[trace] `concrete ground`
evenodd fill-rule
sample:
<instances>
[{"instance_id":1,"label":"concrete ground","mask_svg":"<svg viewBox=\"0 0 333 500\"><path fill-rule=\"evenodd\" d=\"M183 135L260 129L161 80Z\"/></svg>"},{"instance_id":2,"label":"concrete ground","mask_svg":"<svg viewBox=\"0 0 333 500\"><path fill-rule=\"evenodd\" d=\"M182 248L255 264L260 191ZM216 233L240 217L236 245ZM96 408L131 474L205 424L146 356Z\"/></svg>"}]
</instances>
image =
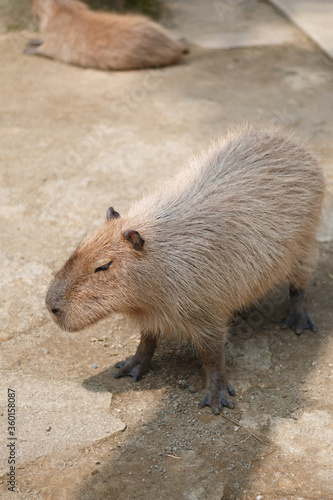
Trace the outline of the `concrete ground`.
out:
<instances>
[{"instance_id":1,"label":"concrete ground","mask_svg":"<svg viewBox=\"0 0 333 500\"><path fill-rule=\"evenodd\" d=\"M321 47L323 51L327 53L329 57L333 58L333 32L332 28L333 12L333 3L329 0L270 0L272 4L284 13L311 38Z\"/></svg>"},{"instance_id":2,"label":"concrete ground","mask_svg":"<svg viewBox=\"0 0 333 500\"><path fill-rule=\"evenodd\" d=\"M333 185L333 62L312 41L268 3L259 0L217 1L203 7L201 1L169 1L171 15L164 23L177 35L183 34L190 41L191 51L178 66L155 70L120 72L104 72L73 67L51 60L23 55L25 41L36 36L28 31L4 33L0 35L0 190L1 388L1 459L0 498L45 499L269 499L331 499L333 495L333 361L333 223L332 189ZM197 405L204 388L203 370L193 346L161 342L149 373L139 382L112 379L113 364L133 354L140 335L124 317L117 315L81 332L69 334L59 331L52 323L43 303L49 281L85 233L100 225L110 204L123 214L130 203L174 173L191 152L195 152L234 123L256 120L284 124L309 141L321 156L330 187L320 239L319 258L309 288L309 307L319 328L317 333L306 331L298 337L271 321L284 316L287 305L287 290L265 299L260 309L232 326L227 346L228 376L237 393L235 410L225 410L221 416L212 416L209 408L198 410ZM8 397L12 398L15 391L17 425L12 436L8 433ZM10 447L14 437L16 493L8 491Z\"/></svg>"}]
</instances>

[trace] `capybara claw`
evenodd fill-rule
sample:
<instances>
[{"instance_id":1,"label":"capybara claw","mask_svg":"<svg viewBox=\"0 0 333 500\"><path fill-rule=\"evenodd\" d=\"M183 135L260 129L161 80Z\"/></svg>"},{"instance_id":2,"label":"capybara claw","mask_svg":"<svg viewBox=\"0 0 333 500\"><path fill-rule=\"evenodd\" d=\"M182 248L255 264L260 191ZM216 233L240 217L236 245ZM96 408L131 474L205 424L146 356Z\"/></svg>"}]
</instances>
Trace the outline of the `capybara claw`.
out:
<instances>
[{"instance_id":1,"label":"capybara claw","mask_svg":"<svg viewBox=\"0 0 333 500\"><path fill-rule=\"evenodd\" d=\"M43 44L44 42L43 40L37 39L32 39L28 41L27 42L26 46L38 46Z\"/></svg>"},{"instance_id":2,"label":"capybara claw","mask_svg":"<svg viewBox=\"0 0 333 500\"><path fill-rule=\"evenodd\" d=\"M235 405L228 395L235 396L235 392L228 382L225 387L213 393L213 395L209 389L203 399L199 402L198 406L200 409L206 406L210 406L214 414L217 415L222 411L223 406L227 407L234 410Z\"/></svg>"},{"instance_id":3,"label":"capybara claw","mask_svg":"<svg viewBox=\"0 0 333 500\"><path fill-rule=\"evenodd\" d=\"M115 364L115 368L122 368L129 362L125 360L125 361L118 362Z\"/></svg>"},{"instance_id":4,"label":"capybara claw","mask_svg":"<svg viewBox=\"0 0 333 500\"><path fill-rule=\"evenodd\" d=\"M234 396L236 395L236 393L229 383L227 383L227 390L229 394L229 395Z\"/></svg>"},{"instance_id":5,"label":"capybara claw","mask_svg":"<svg viewBox=\"0 0 333 500\"><path fill-rule=\"evenodd\" d=\"M138 381L142 374L141 371L140 366L136 365L132 366L131 361L123 361L116 363L115 367L120 369L114 373L114 378L120 378L126 376L130 376L132 377L134 381Z\"/></svg>"},{"instance_id":6,"label":"capybara claw","mask_svg":"<svg viewBox=\"0 0 333 500\"><path fill-rule=\"evenodd\" d=\"M201 409L206 406L210 406L210 397L208 393L205 396L198 404L199 409Z\"/></svg>"},{"instance_id":7,"label":"capybara claw","mask_svg":"<svg viewBox=\"0 0 333 500\"><path fill-rule=\"evenodd\" d=\"M313 321L308 311L303 314L299 314L292 312L282 323L281 329L291 328L294 331L296 335L302 334L303 330L308 329L312 330L313 332L317 332L317 327Z\"/></svg>"},{"instance_id":8,"label":"capybara claw","mask_svg":"<svg viewBox=\"0 0 333 500\"><path fill-rule=\"evenodd\" d=\"M38 55L39 53L39 49L33 46L27 46L25 50L24 51L25 54L34 55Z\"/></svg>"},{"instance_id":9,"label":"capybara claw","mask_svg":"<svg viewBox=\"0 0 333 500\"><path fill-rule=\"evenodd\" d=\"M317 328L311 317L311 316L307 309L306 293L304 289L300 288L297 288L291 284L289 288L290 294L290 299L288 315L284 321L282 321L281 329L290 328L299 336L305 329L309 329L315 332L317 331Z\"/></svg>"}]
</instances>

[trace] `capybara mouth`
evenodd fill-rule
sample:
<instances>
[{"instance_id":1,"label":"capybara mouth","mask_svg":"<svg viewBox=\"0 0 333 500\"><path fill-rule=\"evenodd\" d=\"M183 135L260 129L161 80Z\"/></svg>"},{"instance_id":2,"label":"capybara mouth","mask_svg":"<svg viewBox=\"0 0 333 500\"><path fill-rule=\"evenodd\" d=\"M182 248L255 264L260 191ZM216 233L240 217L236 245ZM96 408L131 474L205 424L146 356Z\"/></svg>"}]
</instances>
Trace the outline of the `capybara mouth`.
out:
<instances>
[{"instance_id":1,"label":"capybara mouth","mask_svg":"<svg viewBox=\"0 0 333 500\"><path fill-rule=\"evenodd\" d=\"M83 329L85 327L79 327L70 323L66 318L60 318L51 313L51 317L55 324L63 331L70 332L70 333L79 331Z\"/></svg>"}]
</instances>

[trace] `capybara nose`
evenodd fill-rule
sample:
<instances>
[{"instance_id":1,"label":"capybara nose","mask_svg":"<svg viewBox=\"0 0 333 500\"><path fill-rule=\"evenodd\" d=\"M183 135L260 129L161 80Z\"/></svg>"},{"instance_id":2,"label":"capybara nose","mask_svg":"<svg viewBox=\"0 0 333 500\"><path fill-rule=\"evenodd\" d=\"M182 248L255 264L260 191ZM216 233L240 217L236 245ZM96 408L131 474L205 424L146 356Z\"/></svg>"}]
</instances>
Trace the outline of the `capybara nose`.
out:
<instances>
[{"instance_id":1,"label":"capybara nose","mask_svg":"<svg viewBox=\"0 0 333 500\"><path fill-rule=\"evenodd\" d=\"M53 298L48 296L46 297L46 301L45 301L47 308L51 314L51 315L58 316L60 315L61 311L60 304L59 306L59 301L54 300Z\"/></svg>"},{"instance_id":2,"label":"capybara nose","mask_svg":"<svg viewBox=\"0 0 333 500\"><path fill-rule=\"evenodd\" d=\"M55 319L59 319L63 312L62 301L62 297L64 289L64 283L58 280L54 280L51 284L47 293L45 300L46 306L50 313Z\"/></svg>"}]
</instances>

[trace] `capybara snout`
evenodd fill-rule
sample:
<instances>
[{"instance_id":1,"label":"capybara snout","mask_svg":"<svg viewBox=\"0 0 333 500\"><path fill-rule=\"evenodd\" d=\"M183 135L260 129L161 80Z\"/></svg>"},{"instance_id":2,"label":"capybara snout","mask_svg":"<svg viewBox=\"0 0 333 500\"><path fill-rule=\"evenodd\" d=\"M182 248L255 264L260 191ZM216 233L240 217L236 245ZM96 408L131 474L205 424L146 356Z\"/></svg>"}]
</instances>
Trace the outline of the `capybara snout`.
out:
<instances>
[{"instance_id":1,"label":"capybara snout","mask_svg":"<svg viewBox=\"0 0 333 500\"><path fill-rule=\"evenodd\" d=\"M51 314L54 321L63 329L69 331L76 331L88 325L97 321L113 311L117 311L122 308L129 308L136 299L123 288L131 272L131 267L137 265L137 261L144 248L144 238L136 231L122 228L123 224L118 213L110 207L107 213L108 223L83 240L71 257L57 274L50 286L46 299L46 305ZM133 283L133 294L137 293Z\"/></svg>"},{"instance_id":2,"label":"capybara snout","mask_svg":"<svg viewBox=\"0 0 333 500\"><path fill-rule=\"evenodd\" d=\"M59 324L65 328L66 323L64 320L64 306L63 306L65 299L65 288L64 283L57 279L52 282L48 291L46 298L46 306L55 322Z\"/></svg>"}]
</instances>

